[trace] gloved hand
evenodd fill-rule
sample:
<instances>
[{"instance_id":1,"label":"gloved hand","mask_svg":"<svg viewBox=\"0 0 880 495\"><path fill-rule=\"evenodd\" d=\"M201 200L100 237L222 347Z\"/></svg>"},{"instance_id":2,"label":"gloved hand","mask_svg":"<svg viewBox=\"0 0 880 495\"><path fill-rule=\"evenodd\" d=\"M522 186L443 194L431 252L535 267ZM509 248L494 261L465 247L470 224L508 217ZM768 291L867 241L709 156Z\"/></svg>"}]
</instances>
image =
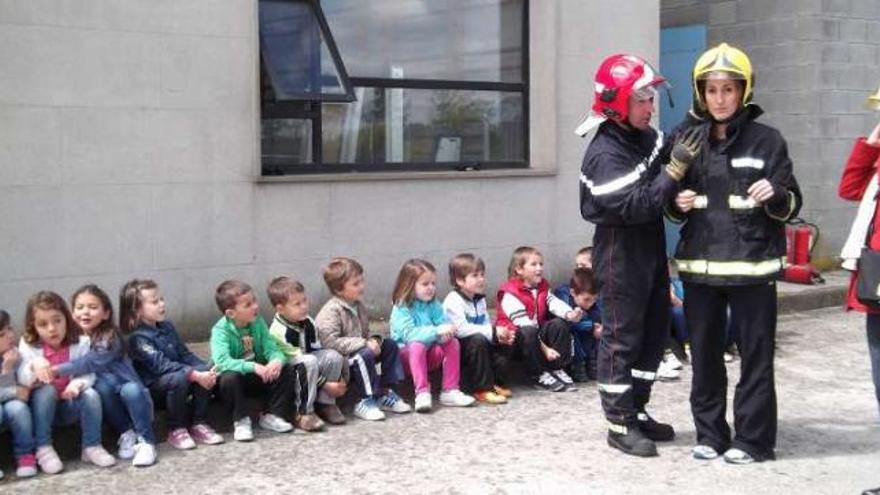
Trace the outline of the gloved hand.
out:
<instances>
[{"instance_id":1,"label":"gloved hand","mask_svg":"<svg viewBox=\"0 0 880 495\"><path fill-rule=\"evenodd\" d=\"M691 128L679 135L678 139L672 149L670 162L666 166L667 174L676 181L680 181L684 176L696 157L699 153L705 140L708 126L703 125L691 127Z\"/></svg>"}]
</instances>

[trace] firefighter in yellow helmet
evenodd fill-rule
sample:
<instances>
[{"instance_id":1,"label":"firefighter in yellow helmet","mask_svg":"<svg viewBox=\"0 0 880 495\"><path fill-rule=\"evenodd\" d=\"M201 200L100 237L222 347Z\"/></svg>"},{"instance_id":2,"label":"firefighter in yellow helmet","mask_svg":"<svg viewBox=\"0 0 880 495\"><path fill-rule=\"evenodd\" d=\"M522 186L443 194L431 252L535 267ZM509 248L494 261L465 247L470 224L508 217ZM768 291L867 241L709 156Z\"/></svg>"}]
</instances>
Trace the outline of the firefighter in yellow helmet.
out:
<instances>
[{"instance_id":1,"label":"firefighter in yellow helmet","mask_svg":"<svg viewBox=\"0 0 880 495\"><path fill-rule=\"evenodd\" d=\"M701 152L681 182L681 190L668 210L669 218L684 223L675 255L676 264L685 289L685 316L691 340L693 377L690 401L697 434L697 443L692 452L696 459L709 460L722 454L728 463L742 464L774 458L777 423L777 412L774 378L774 345L776 330L776 281L783 271L786 246L784 223L797 214L803 202L784 139L776 129L755 121L763 111L752 102L754 74L750 60L744 52L723 42L700 55L693 70L694 105L679 130L706 124L710 130ZM741 376L734 398L735 437L725 419L727 379L723 355L725 348L725 324L728 306L741 357Z\"/></svg>"}]
</instances>

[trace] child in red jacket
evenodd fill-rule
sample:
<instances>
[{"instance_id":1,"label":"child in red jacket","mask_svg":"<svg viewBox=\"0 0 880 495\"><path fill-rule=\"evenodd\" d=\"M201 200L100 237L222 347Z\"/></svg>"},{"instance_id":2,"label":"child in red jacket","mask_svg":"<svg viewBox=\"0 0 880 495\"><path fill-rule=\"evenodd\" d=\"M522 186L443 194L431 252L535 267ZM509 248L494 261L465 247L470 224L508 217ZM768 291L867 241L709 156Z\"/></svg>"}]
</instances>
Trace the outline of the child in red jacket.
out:
<instances>
[{"instance_id":1,"label":"child in red jacket","mask_svg":"<svg viewBox=\"0 0 880 495\"><path fill-rule=\"evenodd\" d=\"M571 339L566 320L576 322L583 316L579 309L574 309L551 293L549 284L543 277L543 255L534 247L522 246L514 251L508 270L509 279L498 288L497 299L496 330L498 342L499 365L499 382L504 380L511 356L515 353L525 357L528 372L535 380L537 388L555 392L576 390L570 377L564 370L571 358Z\"/></svg>"}]
</instances>

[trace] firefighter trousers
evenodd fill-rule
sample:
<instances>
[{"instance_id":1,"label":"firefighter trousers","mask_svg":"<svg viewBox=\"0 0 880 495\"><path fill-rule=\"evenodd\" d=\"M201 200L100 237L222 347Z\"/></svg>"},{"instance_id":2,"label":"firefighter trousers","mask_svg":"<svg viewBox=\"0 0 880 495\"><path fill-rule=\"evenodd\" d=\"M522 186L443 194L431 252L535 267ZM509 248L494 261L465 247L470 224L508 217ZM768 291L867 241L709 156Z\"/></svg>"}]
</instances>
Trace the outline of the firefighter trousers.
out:
<instances>
[{"instance_id":1,"label":"firefighter trousers","mask_svg":"<svg viewBox=\"0 0 880 495\"><path fill-rule=\"evenodd\" d=\"M771 281L755 285L735 286L715 286L685 282L685 312L691 343L693 376L690 402L696 429L698 444L710 446L720 453L732 447L745 451L758 460L773 459L777 427L777 410L774 375L774 358L777 311L776 284ZM734 422L735 434L731 442L731 430L726 420L727 376L723 355L726 346L725 333L726 312L729 305L732 324L737 325L741 372L734 396Z\"/></svg>"},{"instance_id":2,"label":"firefighter trousers","mask_svg":"<svg viewBox=\"0 0 880 495\"><path fill-rule=\"evenodd\" d=\"M606 419L613 424L624 425L634 425L639 412L644 410L650 398L650 394L669 334L670 304L668 271L664 258L647 272L634 263L622 269L630 272L615 273L604 279L601 290L603 334L599 343L597 375L599 391Z\"/></svg>"}]
</instances>

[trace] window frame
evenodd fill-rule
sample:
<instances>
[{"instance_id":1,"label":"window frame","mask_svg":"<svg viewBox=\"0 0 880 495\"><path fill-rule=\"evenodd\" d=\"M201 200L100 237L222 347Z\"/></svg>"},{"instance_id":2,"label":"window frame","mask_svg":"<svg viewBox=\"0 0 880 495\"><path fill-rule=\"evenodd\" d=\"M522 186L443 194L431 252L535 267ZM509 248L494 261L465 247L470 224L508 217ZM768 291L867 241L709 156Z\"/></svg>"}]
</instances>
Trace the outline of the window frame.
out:
<instances>
[{"instance_id":1,"label":"window frame","mask_svg":"<svg viewBox=\"0 0 880 495\"><path fill-rule=\"evenodd\" d=\"M347 84L346 90L351 92L351 99L341 99L336 95L325 95L322 100L264 101L260 94L260 126L264 118L282 118L310 120L312 128L311 138L312 162L272 166L276 173L266 173L263 162L261 144L257 155L260 162L260 178L294 177L300 175L340 174L350 173L463 172L530 168L530 65L529 0L522 0L521 35L521 56L522 82L477 81L446 79L405 79L349 76L323 12L320 0L306 0L313 6L329 49L340 71L340 77ZM523 160L438 162L377 162L323 163L323 144L322 111L324 102L334 103L355 101L354 87L390 89L454 90L469 91L494 91L520 94L522 103L522 140Z\"/></svg>"}]
</instances>

